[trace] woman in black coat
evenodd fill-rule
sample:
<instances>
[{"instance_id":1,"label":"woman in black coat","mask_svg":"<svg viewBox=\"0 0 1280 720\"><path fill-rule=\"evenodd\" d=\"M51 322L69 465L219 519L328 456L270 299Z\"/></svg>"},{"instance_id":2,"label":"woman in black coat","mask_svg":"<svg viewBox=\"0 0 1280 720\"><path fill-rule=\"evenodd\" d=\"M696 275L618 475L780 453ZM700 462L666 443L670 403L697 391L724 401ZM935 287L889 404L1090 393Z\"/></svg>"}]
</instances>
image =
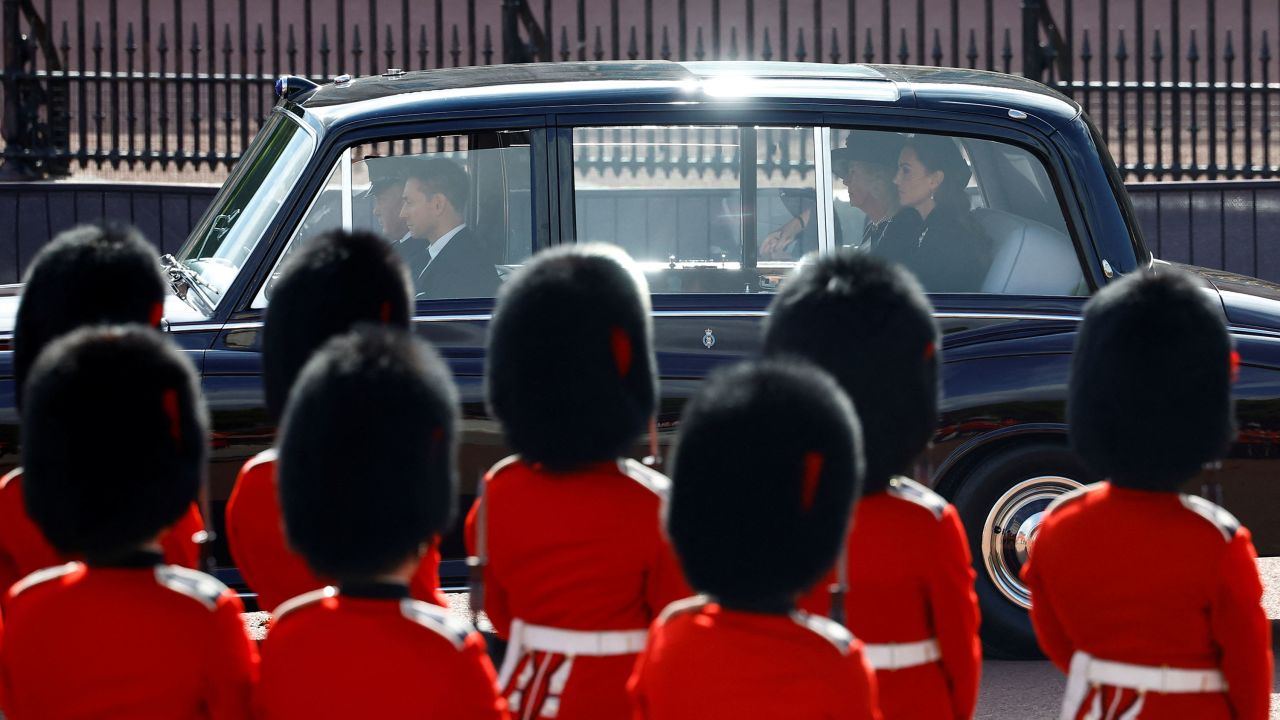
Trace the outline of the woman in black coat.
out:
<instances>
[{"instance_id":1,"label":"woman in black coat","mask_svg":"<svg viewBox=\"0 0 1280 720\"><path fill-rule=\"evenodd\" d=\"M917 135L909 138L900 151L898 169L894 181L902 208L895 216L886 230L877 253L908 268L918 277L927 292L979 292L990 265L990 239L972 219L966 187L972 173L954 140L945 136Z\"/></svg>"}]
</instances>

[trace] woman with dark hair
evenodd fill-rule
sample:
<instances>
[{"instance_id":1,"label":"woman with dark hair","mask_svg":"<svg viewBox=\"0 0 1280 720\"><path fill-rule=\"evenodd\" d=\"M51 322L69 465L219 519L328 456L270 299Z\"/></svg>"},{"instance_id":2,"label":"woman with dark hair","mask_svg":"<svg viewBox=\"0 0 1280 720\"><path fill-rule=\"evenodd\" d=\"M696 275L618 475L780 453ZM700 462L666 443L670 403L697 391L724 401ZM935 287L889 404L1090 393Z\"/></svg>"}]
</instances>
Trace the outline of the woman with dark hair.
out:
<instances>
[{"instance_id":1,"label":"woman with dark hair","mask_svg":"<svg viewBox=\"0 0 1280 720\"><path fill-rule=\"evenodd\" d=\"M878 255L904 266L915 274L928 292L978 292L990 264L989 238L970 216L970 207L966 187L972 173L954 140L944 136L917 135L907 140L900 151L897 173L894 179L901 208L886 230Z\"/></svg>"}]
</instances>

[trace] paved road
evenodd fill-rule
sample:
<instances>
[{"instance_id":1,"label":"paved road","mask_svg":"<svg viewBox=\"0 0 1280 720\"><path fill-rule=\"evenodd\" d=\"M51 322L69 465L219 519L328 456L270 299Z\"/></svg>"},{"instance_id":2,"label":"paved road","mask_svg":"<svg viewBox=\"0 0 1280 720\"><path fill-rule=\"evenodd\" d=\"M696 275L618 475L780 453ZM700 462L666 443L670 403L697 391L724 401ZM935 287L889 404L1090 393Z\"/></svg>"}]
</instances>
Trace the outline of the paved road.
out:
<instances>
[{"instance_id":1,"label":"paved road","mask_svg":"<svg viewBox=\"0 0 1280 720\"><path fill-rule=\"evenodd\" d=\"M1059 704L1065 685L1065 678L1049 662L986 661L984 665L978 708L975 718L979 720L1008 720L1053 719L1058 717ZM1280 672L1273 676L1272 708L1270 718L1280 720Z\"/></svg>"},{"instance_id":2,"label":"paved road","mask_svg":"<svg viewBox=\"0 0 1280 720\"><path fill-rule=\"evenodd\" d=\"M975 716L978 720L1021 720L1033 718L1056 718L1062 693L1065 685L1065 677L1047 662L988 661L984 663L978 710ZM1265 591L1263 603L1271 619L1280 618L1280 558L1264 558L1259 560L1259 570L1264 582ZM1271 720L1280 720L1280 672L1273 677Z\"/></svg>"}]
</instances>

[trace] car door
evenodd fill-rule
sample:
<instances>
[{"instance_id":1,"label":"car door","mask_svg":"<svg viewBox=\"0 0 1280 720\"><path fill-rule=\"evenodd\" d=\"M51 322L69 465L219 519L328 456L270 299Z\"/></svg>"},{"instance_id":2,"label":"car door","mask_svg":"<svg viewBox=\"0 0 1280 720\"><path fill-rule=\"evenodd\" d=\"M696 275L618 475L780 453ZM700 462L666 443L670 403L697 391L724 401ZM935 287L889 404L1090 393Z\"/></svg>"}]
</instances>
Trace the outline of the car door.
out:
<instances>
[{"instance_id":1,"label":"car door","mask_svg":"<svg viewBox=\"0 0 1280 720\"><path fill-rule=\"evenodd\" d=\"M1084 300L1095 285L1092 251L1049 145L1032 134L962 121L850 114L787 124L763 121L708 124L645 121L634 117L608 124L584 118L557 133L560 143L569 142L571 171L560 170L564 227L573 229L575 241L605 241L620 245L641 263L651 284L663 404L659 419L665 442L674 434L682 404L713 367L758 353L760 324L773 293L805 252L862 249L904 264L926 281L944 337L944 398L938 436L920 474L964 504L976 557L989 553L995 565L981 585L989 605L1009 615L1007 622L1026 630L1017 571L1026 554L1018 534L1056 496L1090 479L1066 446L1064 403L1071 347ZM892 211L867 200L832 162L864 149L905 146L913 139L907 128L949 144L964 163L963 214L953 222L971 224L987 243L982 268L963 274L964 252L941 264L871 246L872 226L885 222L903 227L899 158L877 160L875 189ZM1002 503L1009 521L992 534L988 516ZM983 529L998 540L984 548ZM932 229L935 239L950 228L940 224ZM980 482L957 495L976 476Z\"/></svg>"},{"instance_id":2,"label":"car door","mask_svg":"<svg viewBox=\"0 0 1280 720\"><path fill-rule=\"evenodd\" d=\"M1095 479L1068 446L1065 407L1071 352L1085 301L1100 281L1098 253L1061 161L1052 144L1032 130L1018 131L994 122L980 125L952 118L920 116L906 134L901 127L868 126L865 118L832 118L832 146L852 142L895 143L901 148L893 182L899 204L890 232L902 217L908 224L905 252L886 239L877 251L913 270L930 296L943 337L942 398L938 432L916 473L955 503L968 532L988 645L1013 654L1035 653L1035 643L1025 611L1031 598L1019 576L1046 507L1061 494ZM942 173L944 180L926 196L914 192L912 172ZM956 202L947 197L949 173L964 181L949 188L961 194ZM960 164L945 161L948 154L963 158Z\"/></svg>"},{"instance_id":3,"label":"car door","mask_svg":"<svg viewBox=\"0 0 1280 720\"><path fill-rule=\"evenodd\" d=\"M476 120L466 125L384 126L332 141L330 153L318 164L326 179L314 194L302 199L298 219L282 228L231 318L211 344L204 379L214 427L214 458L211 482L214 518L221 523L225 503L242 462L272 445L275 429L264 408L261 381L261 330L269 308L272 285L288 255L326 230L342 228L379 233L401 250L415 282L415 331L437 348L451 368L460 392L463 420L460 455L461 507L464 511L483 472L506 453L499 430L484 411L482 380L485 334L497 286L535 250L549 244L547 161L547 140L541 117ZM466 179L465 199L458 203L463 229L448 241L452 253L470 249L492 269L492 282L471 287L455 284L444 298L430 291L427 269L434 260L426 250L427 240L407 231L400 217L407 177L398 177L399 187L387 187L387 175L426 166L433 162L453 163ZM442 576L452 578L464 577L462 544L456 534L444 539ZM218 558L228 563L225 551Z\"/></svg>"}]
</instances>

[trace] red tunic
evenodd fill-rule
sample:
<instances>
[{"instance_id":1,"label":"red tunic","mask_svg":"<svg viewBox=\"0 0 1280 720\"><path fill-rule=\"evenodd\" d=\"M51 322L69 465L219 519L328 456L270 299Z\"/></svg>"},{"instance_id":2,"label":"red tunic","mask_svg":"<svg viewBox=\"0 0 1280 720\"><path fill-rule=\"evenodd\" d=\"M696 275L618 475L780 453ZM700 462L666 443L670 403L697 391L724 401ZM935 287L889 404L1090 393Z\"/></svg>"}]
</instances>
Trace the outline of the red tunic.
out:
<instances>
[{"instance_id":1,"label":"red tunic","mask_svg":"<svg viewBox=\"0 0 1280 720\"><path fill-rule=\"evenodd\" d=\"M10 592L0 658L0 693L6 718L74 719L112 717L145 720L242 719L249 716L258 660L257 651L240 618L243 607L235 594L212 577L186 568L162 564L159 553L141 553L127 565L107 567L70 563L41 570L16 585Z\"/></svg>"},{"instance_id":2,"label":"red tunic","mask_svg":"<svg viewBox=\"0 0 1280 720\"><path fill-rule=\"evenodd\" d=\"M877 671L881 707L888 718L970 718L975 712L981 668L981 644L977 631L980 617L970 553L964 529L954 508L934 492L906 478L895 478L887 490L862 497L856 508L848 543L848 590L845 600L845 625L865 644L913 643L935 637L942 653L942 660L916 667ZM803 599L801 607L815 614L829 615L831 597L828 589L834 574Z\"/></svg>"},{"instance_id":3,"label":"red tunic","mask_svg":"<svg viewBox=\"0 0 1280 720\"><path fill-rule=\"evenodd\" d=\"M226 529L229 549L245 583L258 595L257 602L261 610L270 611L289 599L331 583L312 572L303 558L289 548L285 539L276 482L276 451L270 448L252 458L242 467L226 507ZM445 607L447 602L439 587L440 554L437 540L432 543L411 583L411 596Z\"/></svg>"},{"instance_id":4,"label":"red tunic","mask_svg":"<svg viewBox=\"0 0 1280 720\"><path fill-rule=\"evenodd\" d=\"M39 569L65 563L75 558L61 555L47 542L39 529L27 515L23 496L21 468L16 468L0 479L0 598L15 583ZM185 515L160 538L166 563L194 569L200 565L200 545L193 541L193 536L205 529L196 504L192 504Z\"/></svg>"},{"instance_id":5,"label":"red tunic","mask_svg":"<svg viewBox=\"0 0 1280 720\"><path fill-rule=\"evenodd\" d=\"M466 518L466 537L469 551L475 554L478 510L483 501L487 535L484 607L498 634L507 639L513 618L539 626L581 631L645 630L668 603L691 594L672 551L661 532L660 506L670 480L633 460L600 463L578 471L554 473L535 468L513 456L495 465L486 476L484 494ZM522 672L517 671L504 691L509 698L526 697L523 708L512 702L512 712L520 717L556 716L559 720L629 718L626 684L637 654L596 657L527 653L517 666L536 664L535 686L520 683Z\"/></svg>"},{"instance_id":6,"label":"red tunic","mask_svg":"<svg viewBox=\"0 0 1280 720\"><path fill-rule=\"evenodd\" d=\"M1103 660L1140 665L1193 669L1219 668L1230 686L1226 693L1169 694L1147 693L1140 718L1234 718L1262 720L1268 717L1272 677L1271 628L1261 603L1263 591L1248 530L1218 506L1198 498L1170 493L1126 489L1103 482L1083 488L1056 501L1043 521L1023 576L1034 597L1031 616L1041 648L1064 673L1077 649ZM1131 690L1121 701L1121 709L1135 701ZM1083 707L1093 703L1091 692Z\"/></svg>"},{"instance_id":7,"label":"red tunic","mask_svg":"<svg viewBox=\"0 0 1280 720\"><path fill-rule=\"evenodd\" d=\"M342 593L328 587L293 599L281 605L263 647L261 680L255 695L258 720L297 718L445 718L452 720L499 720L507 718L506 705L498 691L494 669L486 653L484 640L468 623L452 618L445 609L409 598L404 586L373 585L366 587L349 586Z\"/></svg>"},{"instance_id":8,"label":"red tunic","mask_svg":"<svg viewBox=\"0 0 1280 720\"><path fill-rule=\"evenodd\" d=\"M826 720L880 719L875 673L862 655L862 644L843 627L824 618L797 610L786 616L728 610L701 598L693 598L670 606L652 626L647 645L636 664L629 686L635 720L699 720L703 718L822 718Z\"/></svg>"}]
</instances>

